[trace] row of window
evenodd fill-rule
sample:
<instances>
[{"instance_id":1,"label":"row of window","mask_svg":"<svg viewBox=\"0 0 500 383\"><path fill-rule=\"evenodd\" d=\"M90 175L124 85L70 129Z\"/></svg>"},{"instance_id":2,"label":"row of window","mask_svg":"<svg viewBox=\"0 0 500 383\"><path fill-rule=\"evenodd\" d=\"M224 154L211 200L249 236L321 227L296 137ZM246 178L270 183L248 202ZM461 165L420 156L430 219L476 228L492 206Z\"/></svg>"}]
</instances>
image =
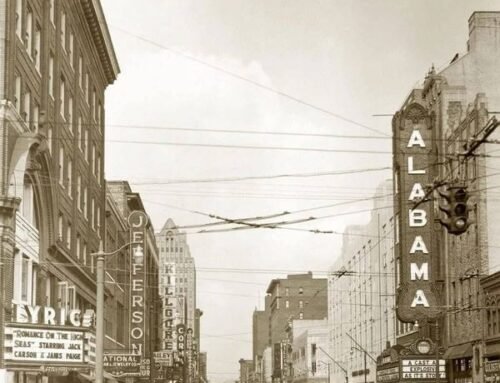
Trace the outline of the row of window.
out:
<instances>
[{"instance_id":1,"label":"row of window","mask_svg":"<svg viewBox=\"0 0 500 383\"><path fill-rule=\"evenodd\" d=\"M76 258L85 266L90 266L90 271L94 274L94 260L90 253L88 249L87 243L82 237L80 233L77 232L74 245ZM73 246L72 239L73 229L72 225L70 221L65 221L63 214L59 214L58 221L58 239L65 245L68 250L73 250Z\"/></svg>"}]
</instances>

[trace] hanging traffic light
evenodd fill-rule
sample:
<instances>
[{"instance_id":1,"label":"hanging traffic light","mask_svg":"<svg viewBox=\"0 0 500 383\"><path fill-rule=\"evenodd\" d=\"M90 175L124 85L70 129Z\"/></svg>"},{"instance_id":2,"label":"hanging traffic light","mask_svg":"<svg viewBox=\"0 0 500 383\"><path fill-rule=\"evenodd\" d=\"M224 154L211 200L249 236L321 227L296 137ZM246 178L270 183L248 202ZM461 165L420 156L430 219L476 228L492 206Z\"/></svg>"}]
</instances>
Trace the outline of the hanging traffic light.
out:
<instances>
[{"instance_id":1,"label":"hanging traffic light","mask_svg":"<svg viewBox=\"0 0 500 383\"><path fill-rule=\"evenodd\" d=\"M441 224L445 226L450 234L459 235L465 232L471 223L468 216L469 214L469 208L467 204L467 201L469 197L466 186L462 185L449 186L446 192L439 191L439 193L443 198L445 203L440 202L439 206L440 210L446 213L447 217L444 219L440 219Z\"/></svg>"}]
</instances>

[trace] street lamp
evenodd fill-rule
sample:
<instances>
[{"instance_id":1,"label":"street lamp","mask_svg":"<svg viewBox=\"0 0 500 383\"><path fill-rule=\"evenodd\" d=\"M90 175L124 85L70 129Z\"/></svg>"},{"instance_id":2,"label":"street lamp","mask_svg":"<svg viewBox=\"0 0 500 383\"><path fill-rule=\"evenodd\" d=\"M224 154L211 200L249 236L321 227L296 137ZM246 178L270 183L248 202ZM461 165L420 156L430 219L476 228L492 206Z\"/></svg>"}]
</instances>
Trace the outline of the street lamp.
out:
<instances>
[{"instance_id":1,"label":"street lamp","mask_svg":"<svg viewBox=\"0 0 500 383\"><path fill-rule=\"evenodd\" d=\"M96 354L95 369L95 383L104 383L104 336L105 338L104 331L104 258L107 256L113 255L134 244L142 244L139 242L130 242L111 252L105 253L103 250L103 244L100 240L99 249L97 253L91 253L90 255L96 257L96 283L97 287L96 298L96 349L95 356Z\"/></svg>"}]
</instances>

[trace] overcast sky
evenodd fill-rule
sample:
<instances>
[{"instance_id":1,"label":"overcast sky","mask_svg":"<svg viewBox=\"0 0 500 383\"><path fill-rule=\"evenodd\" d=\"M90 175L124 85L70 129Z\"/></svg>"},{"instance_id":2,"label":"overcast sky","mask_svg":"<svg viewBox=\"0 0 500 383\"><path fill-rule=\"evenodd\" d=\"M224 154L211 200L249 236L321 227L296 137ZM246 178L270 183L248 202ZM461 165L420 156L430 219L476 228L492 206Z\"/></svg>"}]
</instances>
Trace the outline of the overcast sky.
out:
<instances>
[{"instance_id":1,"label":"overcast sky","mask_svg":"<svg viewBox=\"0 0 500 383\"><path fill-rule=\"evenodd\" d=\"M373 114L390 114L398 109L413 86L421 82L432 65L443 67L458 53L466 51L467 21L473 10L495 10L496 1L422 1L219 0L101 0L122 72L106 94L106 179L128 179L134 191L139 192L158 232L169 216L179 225L201 224L215 221L199 213L235 218L269 215L344 202L351 203L277 218L291 220L315 216L332 217L290 226L294 228L343 231L346 225L366 223L369 213L336 214L368 209L372 201L352 201L373 196L377 184L391 176L391 167L390 117L374 117ZM197 229L186 229L191 250L197 265L198 306L203 310L201 351L207 351L209 378L215 382L238 379L238 358L252 358L251 317L255 307L262 308L266 287L272 278L285 276L287 272L313 271L315 275L324 277L341 250L341 235L318 235L303 231L261 229L199 234ZM219 179L353 171L342 175L225 181ZM319 134L335 136L248 134L241 131ZM184 183L172 182L182 180L209 180L213 182ZM174 143L196 144L192 146L170 145ZM279 151L276 147L301 149ZM220 130L240 131L231 134Z\"/></svg>"}]
</instances>

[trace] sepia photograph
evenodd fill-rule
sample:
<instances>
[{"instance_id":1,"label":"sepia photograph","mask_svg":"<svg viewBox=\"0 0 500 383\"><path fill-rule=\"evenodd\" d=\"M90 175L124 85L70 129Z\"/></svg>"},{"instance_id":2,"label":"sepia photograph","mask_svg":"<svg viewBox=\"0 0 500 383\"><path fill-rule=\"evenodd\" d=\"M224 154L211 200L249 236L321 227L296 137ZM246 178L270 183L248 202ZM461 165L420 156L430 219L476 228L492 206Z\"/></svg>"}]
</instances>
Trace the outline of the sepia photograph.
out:
<instances>
[{"instance_id":1,"label":"sepia photograph","mask_svg":"<svg viewBox=\"0 0 500 383\"><path fill-rule=\"evenodd\" d=\"M500 2L491 0L0 0L0 383L500 383L500 193Z\"/></svg>"}]
</instances>

